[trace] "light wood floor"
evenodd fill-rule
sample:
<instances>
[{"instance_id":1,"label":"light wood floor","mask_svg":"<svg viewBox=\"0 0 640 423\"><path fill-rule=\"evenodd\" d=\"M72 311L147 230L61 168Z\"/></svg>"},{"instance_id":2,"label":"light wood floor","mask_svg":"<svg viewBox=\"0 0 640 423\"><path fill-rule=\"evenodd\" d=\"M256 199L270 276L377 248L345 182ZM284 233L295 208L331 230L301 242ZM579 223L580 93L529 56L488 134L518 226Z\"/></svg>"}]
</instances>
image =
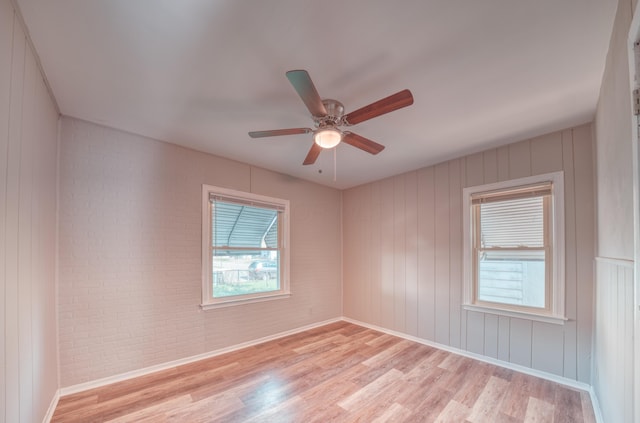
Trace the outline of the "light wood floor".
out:
<instances>
[{"instance_id":1,"label":"light wood floor","mask_svg":"<svg viewBox=\"0 0 640 423\"><path fill-rule=\"evenodd\" d=\"M477 361L348 323L339 322L249 348L112 385L61 398L52 422L135 422L139 423L186 422L434 422L595 422L589 394L548 381Z\"/></svg>"}]
</instances>

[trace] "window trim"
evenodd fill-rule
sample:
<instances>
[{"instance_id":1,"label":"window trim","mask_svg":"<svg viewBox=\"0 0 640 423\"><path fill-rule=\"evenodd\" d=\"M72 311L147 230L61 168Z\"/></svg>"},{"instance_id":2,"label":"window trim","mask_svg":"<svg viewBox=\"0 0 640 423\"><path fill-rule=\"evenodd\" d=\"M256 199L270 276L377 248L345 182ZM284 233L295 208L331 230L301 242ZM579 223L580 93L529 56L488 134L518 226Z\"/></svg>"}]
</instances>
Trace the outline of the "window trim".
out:
<instances>
[{"instance_id":1,"label":"window trim","mask_svg":"<svg viewBox=\"0 0 640 423\"><path fill-rule=\"evenodd\" d=\"M564 189L564 171L560 171L499 182L463 188L463 309L470 310L560 324L568 320L565 315L565 234ZM544 294L552 296L548 309L537 310L533 308L475 301L476 282L474 276L472 220L474 216L471 197L475 194L513 189L530 185L540 184L545 182L552 182L551 203L552 215L551 219L552 253L551 291Z\"/></svg>"},{"instance_id":2,"label":"window trim","mask_svg":"<svg viewBox=\"0 0 640 423\"><path fill-rule=\"evenodd\" d=\"M290 272L290 204L289 200L282 199L210 185L202 184L202 235L202 257L201 302L200 307L205 310L273 300L287 298L291 296L289 276ZM282 226L279 230L282 236L279 258L280 278L280 290L249 294L231 297L214 299L212 293L212 272L210 250L212 242L211 237L212 233L211 196L218 196L239 202L255 205L259 207L272 207L282 213Z\"/></svg>"}]
</instances>

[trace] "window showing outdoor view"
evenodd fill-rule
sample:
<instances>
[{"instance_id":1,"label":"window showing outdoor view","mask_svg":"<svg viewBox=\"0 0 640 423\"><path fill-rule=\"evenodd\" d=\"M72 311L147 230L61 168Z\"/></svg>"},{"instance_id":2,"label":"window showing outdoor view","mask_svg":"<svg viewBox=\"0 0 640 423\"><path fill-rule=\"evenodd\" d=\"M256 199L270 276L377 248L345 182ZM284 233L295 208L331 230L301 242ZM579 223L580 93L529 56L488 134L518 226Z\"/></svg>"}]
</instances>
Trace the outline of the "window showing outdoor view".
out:
<instances>
[{"instance_id":1,"label":"window showing outdoor view","mask_svg":"<svg viewBox=\"0 0 640 423\"><path fill-rule=\"evenodd\" d=\"M280 260L279 245L280 241L279 220L279 213L277 209L246 204L241 204L214 198L212 202L212 250L212 279L212 297L220 298L256 294L280 290Z\"/></svg>"},{"instance_id":2,"label":"window showing outdoor view","mask_svg":"<svg viewBox=\"0 0 640 423\"><path fill-rule=\"evenodd\" d=\"M477 300L483 301L540 308L545 308L545 292L546 288L545 265L544 197L533 197L485 203L479 205L479 228L480 244L477 249L478 277Z\"/></svg>"}]
</instances>

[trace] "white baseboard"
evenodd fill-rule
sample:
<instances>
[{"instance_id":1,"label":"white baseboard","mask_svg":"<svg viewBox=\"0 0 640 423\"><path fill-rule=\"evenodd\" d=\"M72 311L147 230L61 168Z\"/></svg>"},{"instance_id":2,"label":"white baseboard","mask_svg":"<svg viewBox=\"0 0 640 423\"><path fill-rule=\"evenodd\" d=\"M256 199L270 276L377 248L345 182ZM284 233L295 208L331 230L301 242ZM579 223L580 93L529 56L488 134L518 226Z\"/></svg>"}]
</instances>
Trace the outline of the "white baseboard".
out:
<instances>
[{"instance_id":1,"label":"white baseboard","mask_svg":"<svg viewBox=\"0 0 640 423\"><path fill-rule=\"evenodd\" d=\"M168 369L182 365L213 357L270 341L340 321L343 319L335 318L297 328L228 347L185 358L163 363L156 365L96 380L61 388L59 391L59 396L64 396L77 393L118 382L127 380Z\"/></svg>"},{"instance_id":2,"label":"white baseboard","mask_svg":"<svg viewBox=\"0 0 640 423\"><path fill-rule=\"evenodd\" d=\"M599 402L593 386L590 386L589 391L592 404L594 410L595 418L597 423L603 423L605 422Z\"/></svg>"},{"instance_id":3,"label":"white baseboard","mask_svg":"<svg viewBox=\"0 0 640 423\"><path fill-rule=\"evenodd\" d=\"M395 331L349 318L343 317L343 321L375 330L384 333L443 350L456 354L494 365L551 381L566 386L588 392L590 395L597 423L603 423L602 416L598 401L592 386L588 384L553 374L496 359L456 348L423 339L400 332Z\"/></svg>"},{"instance_id":4,"label":"white baseboard","mask_svg":"<svg viewBox=\"0 0 640 423\"><path fill-rule=\"evenodd\" d=\"M43 419L43 423L49 423L52 419L59 400L60 398L60 389L56 390L56 391L48 409Z\"/></svg>"}]
</instances>

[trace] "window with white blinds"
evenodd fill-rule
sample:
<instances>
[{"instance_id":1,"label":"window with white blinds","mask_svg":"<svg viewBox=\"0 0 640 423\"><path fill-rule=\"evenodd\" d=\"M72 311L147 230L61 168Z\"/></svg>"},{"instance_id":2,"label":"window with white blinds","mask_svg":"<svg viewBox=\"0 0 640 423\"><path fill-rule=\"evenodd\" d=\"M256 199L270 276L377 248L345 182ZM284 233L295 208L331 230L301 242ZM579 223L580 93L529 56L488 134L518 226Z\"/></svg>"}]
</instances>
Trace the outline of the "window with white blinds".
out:
<instances>
[{"instance_id":1,"label":"window with white blinds","mask_svg":"<svg viewBox=\"0 0 640 423\"><path fill-rule=\"evenodd\" d=\"M277 298L289 295L288 272L288 236L289 202L284 200L210 186L203 185L203 307L227 306L236 304Z\"/></svg>"},{"instance_id":2,"label":"window with white blinds","mask_svg":"<svg viewBox=\"0 0 640 423\"><path fill-rule=\"evenodd\" d=\"M562 172L502 183L464 189L464 202L469 211L465 224L467 235L465 242L465 305L556 317L563 313L563 279L558 269L563 269L564 241L559 229L563 220L562 187L557 187L562 180Z\"/></svg>"}]
</instances>

